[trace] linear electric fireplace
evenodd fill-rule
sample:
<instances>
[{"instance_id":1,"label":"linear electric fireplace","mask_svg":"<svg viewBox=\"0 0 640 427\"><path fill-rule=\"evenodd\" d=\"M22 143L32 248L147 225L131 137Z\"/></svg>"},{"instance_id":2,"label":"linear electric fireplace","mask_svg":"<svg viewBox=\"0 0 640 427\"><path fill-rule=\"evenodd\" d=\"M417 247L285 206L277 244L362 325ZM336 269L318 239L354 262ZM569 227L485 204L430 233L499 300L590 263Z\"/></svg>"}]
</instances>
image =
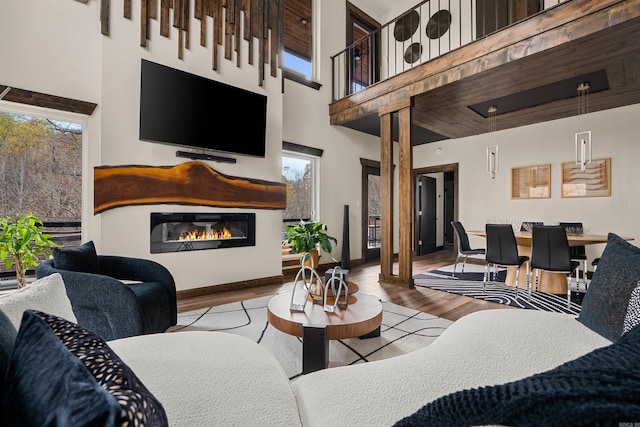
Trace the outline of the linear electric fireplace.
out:
<instances>
[{"instance_id":1,"label":"linear electric fireplace","mask_svg":"<svg viewBox=\"0 0 640 427\"><path fill-rule=\"evenodd\" d=\"M162 253L250 246L255 246L255 213L151 213L151 220L150 249L151 253Z\"/></svg>"}]
</instances>

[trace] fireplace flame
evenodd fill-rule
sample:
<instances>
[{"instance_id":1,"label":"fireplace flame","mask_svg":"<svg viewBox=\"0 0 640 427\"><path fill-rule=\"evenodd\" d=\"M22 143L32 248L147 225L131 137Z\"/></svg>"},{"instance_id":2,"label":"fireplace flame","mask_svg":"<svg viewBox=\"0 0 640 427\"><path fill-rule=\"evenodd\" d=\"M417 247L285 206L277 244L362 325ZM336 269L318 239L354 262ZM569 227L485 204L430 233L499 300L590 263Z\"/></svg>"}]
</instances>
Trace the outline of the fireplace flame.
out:
<instances>
[{"instance_id":1,"label":"fireplace flame","mask_svg":"<svg viewBox=\"0 0 640 427\"><path fill-rule=\"evenodd\" d=\"M228 228L224 227L220 230L201 230L203 231L194 230L186 232L181 233L179 240L210 240L225 239L229 239L233 237L231 232Z\"/></svg>"}]
</instances>

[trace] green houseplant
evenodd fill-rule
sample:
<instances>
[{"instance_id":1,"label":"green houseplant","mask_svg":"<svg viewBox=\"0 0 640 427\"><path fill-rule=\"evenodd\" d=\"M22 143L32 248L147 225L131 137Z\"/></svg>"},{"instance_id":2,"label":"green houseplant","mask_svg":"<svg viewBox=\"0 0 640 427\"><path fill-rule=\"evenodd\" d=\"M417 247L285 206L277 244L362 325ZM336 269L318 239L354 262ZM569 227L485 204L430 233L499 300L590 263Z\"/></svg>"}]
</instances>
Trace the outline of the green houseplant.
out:
<instances>
[{"instance_id":1,"label":"green houseplant","mask_svg":"<svg viewBox=\"0 0 640 427\"><path fill-rule=\"evenodd\" d=\"M301 221L294 225L287 225L285 228L287 235L283 243L290 244L293 253L298 253L309 254L313 262L312 267L314 268L318 267L319 259L319 255L318 248L327 253L331 253L332 249L332 242L337 244L337 239L328 234L326 225L317 221Z\"/></svg>"},{"instance_id":2,"label":"green houseplant","mask_svg":"<svg viewBox=\"0 0 640 427\"><path fill-rule=\"evenodd\" d=\"M37 266L40 261L40 257L44 256L48 257L52 252L53 247L58 245L50 239L51 235L44 233L42 229L43 222L31 212L12 216L8 216L0 217L0 257L5 263L5 269L9 269L14 266L17 276L18 288L23 288L26 284L26 272L28 268Z\"/></svg>"}]
</instances>

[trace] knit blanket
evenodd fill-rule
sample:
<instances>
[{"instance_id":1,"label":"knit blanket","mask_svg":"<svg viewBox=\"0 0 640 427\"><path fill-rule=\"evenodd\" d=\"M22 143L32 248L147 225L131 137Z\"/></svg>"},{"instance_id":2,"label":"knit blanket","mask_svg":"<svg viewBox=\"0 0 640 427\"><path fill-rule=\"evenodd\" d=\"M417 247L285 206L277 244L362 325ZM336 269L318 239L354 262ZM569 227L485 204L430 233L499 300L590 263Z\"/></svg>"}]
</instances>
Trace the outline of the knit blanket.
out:
<instances>
[{"instance_id":1,"label":"knit blanket","mask_svg":"<svg viewBox=\"0 0 640 427\"><path fill-rule=\"evenodd\" d=\"M464 426L492 424L526 426L617 426L640 421L640 339L640 327L635 327L610 346L601 348L551 370L516 381L500 385L483 387L459 391L439 398L424 406L413 414L397 422L394 427L421 426Z\"/></svg>"}]
</instances>

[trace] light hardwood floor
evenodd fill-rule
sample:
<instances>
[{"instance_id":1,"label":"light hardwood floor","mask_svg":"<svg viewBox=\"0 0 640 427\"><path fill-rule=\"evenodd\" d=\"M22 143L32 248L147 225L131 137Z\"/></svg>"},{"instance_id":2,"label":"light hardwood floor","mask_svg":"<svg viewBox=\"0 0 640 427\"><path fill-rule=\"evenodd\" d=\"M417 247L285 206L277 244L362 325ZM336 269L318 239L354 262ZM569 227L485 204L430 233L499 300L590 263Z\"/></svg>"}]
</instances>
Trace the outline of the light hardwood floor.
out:
<instances>
[{"instance_id":1,"label":"light hardwood floor","mask_svg":"<svg viewBox=\"0 0 640 427\"><path fill-rule=\"evenodd\" d=\"M376 262L351 267L349 271L349 280L358 284L360 291L400 305L454 321L467 314L477 311L498 308L511 308L505 305L478 300L421 287L410 289L401 286L379 282L380 265ZM178 311L181 312L274 294L280 289L283 285L269 285L243 290L226 292L205 296L178 300ZM445 265L452 264L455 260L455 253L441 251L428 255L414 258L413 265L413 275L428 271Z\"/></svg>"}]
</instances>

